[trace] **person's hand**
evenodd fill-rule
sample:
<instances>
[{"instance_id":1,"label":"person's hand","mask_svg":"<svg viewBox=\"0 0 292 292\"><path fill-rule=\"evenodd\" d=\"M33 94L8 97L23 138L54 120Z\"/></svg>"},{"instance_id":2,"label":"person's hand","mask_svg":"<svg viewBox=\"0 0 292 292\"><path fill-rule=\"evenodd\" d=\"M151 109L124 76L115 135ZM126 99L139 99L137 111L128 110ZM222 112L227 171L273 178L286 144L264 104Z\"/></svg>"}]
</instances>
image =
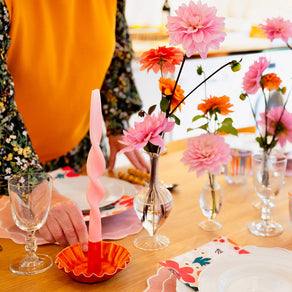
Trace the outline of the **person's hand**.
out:
<instances>
[{"instance_id":1,"label":"person's hand","mask_svg":"<svg viewBox=\"0 0 292 292\"><path fill-rule=\"evenodd\" d=\"M118 141L122 140L122 135L118 135L116 136L109 136L109 140L110 152L108 170L113 170L115 164L116 158L117 153L123 148L126 147ZM149 172L150 168L149 164L138 150L135 150L127 152L124 153L129 160L133 165L136 168L142 171L146 171Z\"/></svg>"},{"instance_id":2,"label":"person's hand","mask_svg":"<svg viewBox=\"0 0 292 292\"><path fill-rule=\"evenodd\" d=\"M75 202L59 194L57 190L53 187L52 193L52 197L49 214L45 224L39 231L40 235L46 240L50 242L57 242L63 247L80 243L81 247L84 252L88 252L88 233L86 225L81 211Z\"/></svg>"}]
</instances>

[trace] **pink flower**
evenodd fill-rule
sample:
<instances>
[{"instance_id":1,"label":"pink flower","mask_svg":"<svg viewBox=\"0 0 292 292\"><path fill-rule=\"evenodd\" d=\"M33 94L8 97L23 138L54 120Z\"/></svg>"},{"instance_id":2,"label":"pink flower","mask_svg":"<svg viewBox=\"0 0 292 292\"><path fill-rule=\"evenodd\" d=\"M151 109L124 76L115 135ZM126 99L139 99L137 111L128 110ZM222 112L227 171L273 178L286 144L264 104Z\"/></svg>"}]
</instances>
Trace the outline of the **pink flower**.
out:
<instances>
[{"instance_id":1,"label":"pink flower","mask_svg":"<svg viewBox=\"0 0 292 292\"><path fill-rule=\"evenodd\" d=\"M178 279L181 279L187 283L193 283L195 282L195 278L191 275L194 271L195 270L191 267L179 267L179 263L176 262L171 260L167 260L164 262L159 263L163 266L167 268L172 272L173 272Z\"/></svg>"},{"instance_id":2,"label":"pink flower","mask_svg":"<svg viewBox=\"0 0 292 292\"><path fill-rule=\"evenodd\" d=\"M212 174L219 175L221 172L221 166L224 164L228 164L231 160L230 150L229 145L224 142L224 138L218 135L214 134L203 134L199 136L188 140L187 141L188 149L184 151L183 156L181 160L185 165L190 165L189 171L195 171L198 178L206 171L210 172Z\"/></svg>"},{"instance_id":3,"label":"pink flower","mask_svg":"<svg viewBox=\"0 0 292 292\"><path fill-rule=\"evenodd\" d=\"M287 141L292 142L292 114L290 113L285 109L284 110L282 117L281 116L283 110L283 106L277 106L279 107L274 107L268 112L267 117L267 128L268 132L274 135L277 123L281 117L280 124L279 122L278 129L278 133L276 134L276 138L277 138L281 146L284 147ZM265 126L265 113L261 113L260 115L261 119L259 122L260 125Z\"/></svg>"},{"instance_id":4,"label":"pink flower","mask_svg":"<svg viewBox=\"0 0 292 292\"><path fill-rule=\"evenodd\" d=\"M254 64L249 67L249 71L247 71L244 77L243 82L243 88L246 94L255 94L260 88L260 83L262 76L263 73L270 63L265 57L261 57L260 56L259 61L255 61Z\"/></svg>"},{"instance_id":5,"label":"pink flower","mask_svg":"<svg viewBox=\"0 0 292 292\"><path fill-rule=\"evenodd\" d=\"M177 16L169 16L167 27L170 37L170 45L182 45L188 57L192 56L197 51L204 60L207 56L208 48L219 49L219 43L224 41L226 35L223 31L225 27L224 18L216 16L217 9L214 7L209 7L200 1L196 4L192 1L190 1L188 6L184 3L175 11Z\"/></svg>"},{"instance_id":6,"label":"pink flower","mask_svg":"<svg viewBox=\"0 0 292 292\"><path fill-rule=\"evenodd\" d=\"M292 24L289 20L285 20L280 17L276 17L278 18L267 19L266 21L267 25L259 25L259 28L263 30L269 39L272 41L277 38L282 39L286 44L288 41L288 39L292 37Z\"/></svg>"},{"instance_id":7,"label":"pink flower","mask_svg":"<svg viewBox=\"0 0 292 292\"><path fill-rule=\"evenodd\" d=\"M156 118L155 114L151 115L146 115L143 121L139 123L135 122L134 127L130 128L126 131L123 132L124 136L120 142L121 143L127 146L120 151L125 152L137 149L143 148L149 142L162 148L164 145L163 140L161 134L166 132L170 132L173 128L176 122L171 122L165 117L165 113L159 113Z\"/></svg>"}]
</instances>

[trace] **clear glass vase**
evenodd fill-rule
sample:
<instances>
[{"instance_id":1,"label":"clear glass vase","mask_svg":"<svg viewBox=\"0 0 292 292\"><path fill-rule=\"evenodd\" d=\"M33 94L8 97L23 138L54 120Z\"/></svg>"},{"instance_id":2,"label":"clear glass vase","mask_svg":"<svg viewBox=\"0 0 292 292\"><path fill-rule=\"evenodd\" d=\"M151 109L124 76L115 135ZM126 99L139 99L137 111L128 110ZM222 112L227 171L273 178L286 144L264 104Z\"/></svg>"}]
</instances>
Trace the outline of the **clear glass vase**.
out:
<instances>
[{"instance_id":1,"label":"clear glass vase","mask_svg":"<svg viewBox=\"0 0 292 292\"><path fill-rule=\"evenodd\" d=\"M205 216L209 219L199 223L199 226L203 229L207 231L213 231L218 230L222 227L221 223L214 220L214 219L219 212L221 208L223 201L223 193L221 188L216 179L216 175L208 173L208 179L201 192L200 197L200 207L204 216Z\"/></svg>"},{"instance_id":2,"label":"clear glass vase","mask_svg":"<svg viewBox=\"0 0 292 292\"><path fill-rule=\"evenodd\" d=\"M274 197L278 195L284 181L287 160L285 156L276 154L276 155L268 154L270 153L264 151L263 153L255 154L252 159L253 182L256 192L262 201L262 206L261 219L253 222L248 225L249 231L255 235L264 236L275 236L283 232L283 227L279 223L272 221L271 216L271 209L273 205L272 201Z\"/></svg>"},{"instance_id":3,"label":"clear glass vase","mask_svg":"<svg viewBox=\"0 0 292 292\"><path fill-rule=\"evenodd\" d=\"M144 250L156 250L164 248L169 245L169 239L165 236L156 233L168 216L173 206L173 198L170 192L164 187L159 184L158 171L159 154L150 152L150 178L149 185L141 189L136 196L134 200L134 209L144 228L148 233L147 235L143 235L135 239L134 244L137 248Z\"/></svg>"}]
</instances>

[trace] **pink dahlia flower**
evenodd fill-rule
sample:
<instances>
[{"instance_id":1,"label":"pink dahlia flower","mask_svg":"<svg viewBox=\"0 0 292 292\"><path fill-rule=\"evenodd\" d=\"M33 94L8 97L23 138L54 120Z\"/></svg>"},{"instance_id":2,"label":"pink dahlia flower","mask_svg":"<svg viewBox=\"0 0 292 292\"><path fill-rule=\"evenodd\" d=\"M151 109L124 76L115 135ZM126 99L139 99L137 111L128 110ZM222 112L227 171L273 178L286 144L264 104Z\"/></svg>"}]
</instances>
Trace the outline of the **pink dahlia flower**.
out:
<instances>
[{"instance_id":1,"label":"pink dahlia flower","mask_svg":"<svg viewBox=\"0 0 292 292\"><path fill-rule=\"evenodd\" d=\"M260 56L259 61L255 61L254 64L249 67L249 71L247 71L243 79L243 90L244 90L246 94L255 94L260 88L260 83L262 76L263 73L268 67L270 63L265 57L261 57Z\"/></svg>"},{"instance_id":2,"label":"pink dahlia flower","mask_svg":"<svg viewBox=\"0 0 292 292\"><path fill-rule=\"evenodd\" d=\"M130 128L126 131L124 131L124 135L120 143L121 143L127 146L120 151L125 152L137 149L143 148L149 142L162 148L164 145L163 140L161 134L166 132L170 132L173 128L176 122L171 122L165 117L165 113L159 113L156 117L155 114L150 115L146 115L142 122L135 122L134 127Z\"/></svg>"},{"instance_id":3,"label":"pink dahlia flower","mask_svg":"<svg viewBox=\"0 0 292 292\"><path fill-rule=\"evenodd\" d=\"M259 25L259 28L263 30L267 36L271 41L278 38L283 40L283 41L287 43L288 39L292 37L292 22L288 20L284 20L283 18L279 17L275 18L273 18L269 19L269 17L266 21L267 25Z\"/></svg>"},{"instance_id":4,"label":"pink dahlia flower","mask_svg":"<svg viewBox=\"0 0 292 292\"><path fill-rule=\"evenodd\" d=\"M267 126L268 132L274 135L276 126L280 118L281 117L280 123L279 123L278 127L279 131L276 137L280 143L281 147L284 147L287 141L292 142L292 114L290 113L285 109L284 110L282 117L281 116L283 108L282 106L277 106L279 107L274 107L268 112L267 117ZM261 119L258 123L264 127L265 127L265 113L261 113L260 115Z\"/></svg>"},{"instance_id":5,"label":"pink dahlia flower","mask_svg":"<svg viewBox=\"0 0 292 292\"><path fill-rule=\"evenodd\" d=\"M181 160L185 165L190 165L189 171L195 171L198 178L206 171L210 172L212 174L219 175L221 172L221 168L223 164L228 164L231 160L230 150L229 145L225 143L223 137L215 134L203 134L199 136L188 140L187 142L188 149L184 151L183 156Z\"/></svg>"},{"instance_id":6,"label":"pink dahlia flower","mask_svg":"<svg viewBox=\"0 0 292 292\"><path fill-rule=\"evenodd\" d=\"M170 45L182 45L188 57L192 56L197 51L204 60L207 56L208 50L209 48L218 49L220 42L224 41L226 35L223 31L225 27L224 18L216 16L217 9L214 7L209 7L200 1L196 4L190 0L189 5L183 4L176 10L176 16L169 16L167 26L168 32L170 36Z\"/></svg>"}]
</instances>

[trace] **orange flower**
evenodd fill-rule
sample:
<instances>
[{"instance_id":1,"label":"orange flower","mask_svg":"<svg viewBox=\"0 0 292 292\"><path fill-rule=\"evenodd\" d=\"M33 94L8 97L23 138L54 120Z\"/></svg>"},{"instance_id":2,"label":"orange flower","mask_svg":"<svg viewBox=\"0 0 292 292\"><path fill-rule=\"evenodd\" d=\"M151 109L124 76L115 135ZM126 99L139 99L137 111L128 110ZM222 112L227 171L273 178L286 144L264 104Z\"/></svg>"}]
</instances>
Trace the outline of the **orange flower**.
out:
<instances>
[{"instance_id":1,"label":"orange flower","mask_svg":"<svg viewBox=\"0 0 292 292\"><path fill-rule=\"evenodd\" d=\"M147 69L147 72L152 69L156 74L160 70L167 75L168 72L173 73L174 73L175 69L175 65L179 65L182 61L183 60L184 52L181 50L174 47L170 47L162 46L163 47L159 47L156 49L151 49L143 53L141 57L140 64L142 64L140 71Z\"/></svg>"},{"instance_id":2,"label":"orange flower","mask_svg":"<svg viewBox=\"0 0 292 292\"><path fill-rule=\"evenodd\" d=\"M271 74L267 74L262 77L262 86L270 91L274 90L278 90L280 85L282 81L275 73L269 73Z\"/></svg>"},{"instance_id":3,"label":"orange flower","mask_svg":"<svg viewBox=\"0 0 292 292\"><path fill-rule=\"evenodd\" d=\"M219 97L214 96L213 98L211 95L209 99L202 100L204 101L204 102L198 105L198 110L204 111L203 112L205 116L208 112L214 113L215 112L221 113L219 114L223 115L227 115L229 113L234 112L228 109L234 105L228 102L230 101L229 97L224 95L225 96Z\"/></svg>"},{"instance_id":4,"label":"orange flower","mask_svg":"<svg viewBox=\"0 0 292 292\"><path fill-rule=\"evenodd\" d=\"M175 85L175 81L172 81L170 78L166 79L162 77L159 80L159 86L161 93L167 96L171 96ZM177 84L176 88L171 104L171 109L173 110L184 98L184 90L181 89L180 85ZM179 110L181 110L181 105L178 106ZM183 104L185 103L183 102L182 102Z\"/></svg>"}]
</instances>

